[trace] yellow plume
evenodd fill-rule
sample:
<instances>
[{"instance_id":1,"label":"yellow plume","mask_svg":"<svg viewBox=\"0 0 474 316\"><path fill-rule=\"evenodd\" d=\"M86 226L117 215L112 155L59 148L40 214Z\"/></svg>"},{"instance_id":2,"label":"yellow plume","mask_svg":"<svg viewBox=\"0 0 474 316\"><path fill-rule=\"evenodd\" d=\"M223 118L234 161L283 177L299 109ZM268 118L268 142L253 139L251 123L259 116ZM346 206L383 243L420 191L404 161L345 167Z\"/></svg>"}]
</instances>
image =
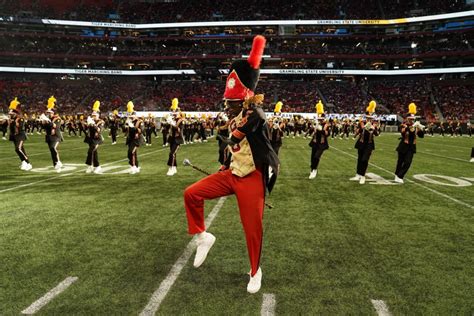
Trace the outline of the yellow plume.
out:
<instances>
[{"instance_id":1,"label":"yellow plume","mask_svg":"<svg viewBox=\"0 0 474 316\"><path fill-rule=\"evenodd\" d=\"M409 112L407 113L414 115L417 113L417 108L415 103L410 103L409 106Z\"/></svg>"},{"instance_id":2,"label":"yellow plume","mask_svg":"<svg viewBox=\"0 0 474 316\"><path fill-rule=\"evenodd\" d=\"M281 113L281 111L283 104L281 101L278 101L275 106L274 111L276 113Z\"/></svg>"},{"instance_id":3,"label":"yellow plume","mask_svg":"<svg viewBox=\"0 0 474 316\"><path fill-rule=\"evenodd\" d=\"M172 100L172 104L170 109L173 111L175 111L179 108L178 107L179 102L177 98L173 98Z\"/></svg>"},{"instance_id":4,"label":"yellow plume","mask_svg":"<svg viewBox=\"0 0 474 316\"><path fill-rule=\"evenodd\" d=\"M18 105L21 103L17 100L17 97L15 97L14 100L13 99L10 103L9 109L12 110L16 110Z\"/></svg>"},{"instance_id":5,"label":"yellow plume","mask_svg":"<svg viewBox=\"0 0 474 316\"><path fill-rule=\"evenodd\" d=\"M322 102L321 101L318 101L317 105L316 103L316 113L319 114L324 114L324 107Z\"/></svg>"},{"instance_id":6,"label":"yellow plume","mask_svg":"<svg viewBox=\"0 0 474 316\"><path fill-rule=\"evenodd\" d=\"M100 110L100 101L96 100L93 105L92 110L95 112L99 112Z\"/></svg>"},{"instance_id":7,"label":"yellow plume","mask_svg":"<svg viewBox=\"0 0 474 316\"><path fill-rule=\"evenodd\" d=\"M117 109L113 111L114 116L115 115L118 115L119 113Z\"/></svg>"},{"instance_id":8,"label":"yellow plume","mask_svg":"<svg viewBox=\"0 0 474 316\"><path fill-rule=\"evenodd\" d=\"M132 101L129 101L127 104L127 113L133 113L134 111L134 105Z\"/></svg>"},{"instance_id":9,"label":"yellow plume","mask_svg":"<svg viewBox=\"0 0 474 316\"><path fill-rule=\"evenodd\" d=\"M369 104L367 108L366 109L366 113L367 111L370 115L371 114L375 113L376 103L373 99Z\"/></svg>"},{"instance_id":10,"label":"yellow plume","mask_svg":"<svg viewBox=\"0 0 474 316\"><path fill-rule=\"evenodd\" d=\"M50 110L54 108L55 106L56 101L57 101L54 96L51 96L48 100L47 109Z\"/></svg>"}]
</instances>

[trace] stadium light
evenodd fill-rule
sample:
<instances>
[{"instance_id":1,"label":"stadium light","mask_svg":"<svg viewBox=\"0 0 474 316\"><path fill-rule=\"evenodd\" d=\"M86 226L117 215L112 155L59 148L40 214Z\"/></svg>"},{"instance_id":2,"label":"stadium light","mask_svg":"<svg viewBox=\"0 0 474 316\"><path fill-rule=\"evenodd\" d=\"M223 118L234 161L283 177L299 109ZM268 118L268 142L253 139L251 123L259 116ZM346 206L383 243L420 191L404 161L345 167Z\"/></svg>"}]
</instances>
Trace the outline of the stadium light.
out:
<instances>
[{"instance_id":1,"label":"stadium light","mask_svg":"<svg viewBox=\"0 0 474 316\"><path fill-rule=\"evenodd\" d=\"M117 47L115 46L113 46L112 49L112 51L117 51Z\"/></svg>"},{"instance_id":2,"label":"stadium light","mask_svg":"<svg viewBox=\"0 0 474 316\"><path fill-rule=\"evenodd\" d=\"M411 48L413 49L417 47L417 43L413 42L411 44Z\"/></svg>"}]
</instances>

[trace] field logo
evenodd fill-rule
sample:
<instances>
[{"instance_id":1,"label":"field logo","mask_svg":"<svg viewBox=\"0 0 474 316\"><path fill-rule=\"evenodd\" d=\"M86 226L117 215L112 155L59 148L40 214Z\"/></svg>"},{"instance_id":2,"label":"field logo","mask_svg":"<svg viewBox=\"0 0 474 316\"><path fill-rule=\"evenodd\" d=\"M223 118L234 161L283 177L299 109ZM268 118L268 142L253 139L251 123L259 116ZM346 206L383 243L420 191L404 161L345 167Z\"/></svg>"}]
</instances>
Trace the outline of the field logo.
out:
<instances>
[{"instance_id":1,"label":"field logo","mask_svg":"<svg viewBox=\"0 0 474 316\"><path fill-rule=\"evenodd\" d=\"M456 187L465 187L472 186L472 182L474 182L474 178L462 177L464 178L458 178L449 176L430 174L417 174L412 177L419 181L437 185ZM379 175L372 173L366 173L366 181L371 184L376 185L400 185L397 183L393 180L388 180Z\"/></svg>"},{"instance_id":2,"label":"field logo","mask_svg":"<svg viewBox=\"0 0 474 316\"><path fill-rule=\"evenodd\" d=\"M447 186L458 187L465 187L470 186L473 184L471 182L461 179L453 177L441 175L425 174L418 174L413 176L414 179L432 184ZM444 181L440 181L435 179L437 178L439 179L446 180Z\"/></svg>"},{"instance_id":3,"label":"field logo","mask_svg":"<svg viewBox=\"0 0 474 316\"><path fill-rule=\"evenodd\" d=\"M129 166L119 165L112 165L108 166L105 166L101 168L103 173L114 174L121 174L128 173L129 171ZM61 169L61 173L73 172L77 170L79 168L84 168L84 171L86 166L85 164L75 164L65 163ZM57 172L52 165L47 167L41 168L35 168L30 171L41 173L53 173ZM122 170L114 172L109 172L117 169L122 169Z\"/></svg>"}]
</instances>

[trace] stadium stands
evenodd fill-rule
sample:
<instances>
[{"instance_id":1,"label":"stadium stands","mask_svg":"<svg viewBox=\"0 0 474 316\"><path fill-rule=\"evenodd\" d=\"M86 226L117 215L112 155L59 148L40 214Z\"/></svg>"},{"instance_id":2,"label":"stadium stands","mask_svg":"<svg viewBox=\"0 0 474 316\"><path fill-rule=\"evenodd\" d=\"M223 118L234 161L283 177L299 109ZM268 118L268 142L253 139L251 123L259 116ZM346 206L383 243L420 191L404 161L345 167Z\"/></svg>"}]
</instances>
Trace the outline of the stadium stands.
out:
<instances>
[{"instance_id":1,"label":"stadium stands","mask_svg":"<svg viewBox=\"0 0 474 316\"><path fill-rule=\"evenodd\" d=\"M0 2L2 10L0 14L7 15L48 18L96 21L115 21L131 23L207 21L218 20L311 19L364 19L395 18L461 11L467 9L463 1L425 0L410 0L406 1L390 0L363 0L355 1L343 0L333 1L317 0L309 2L295 2L283 0L267 0L259 1L257 6L252 0L228 1L195 0L189 1L182 0L165 2L114 1L108 0L99 2L90 0L85 1L63 0L32 0L10 1L4 0Z\"/></svg>"},{"instance_id":2,"label":"stadium stands","mask_svg":"<svg viewBox=\"0 0 474 316\"><path fill-rule=\"evenodd\" d=\"M418 105L419 113L428 120L434 120L437 115L436 108L437 104L444 118L468 119L474 114L474 83L473 79L441 81L433 77L421 77L417 79L396 79L391 78L354 81L327 81L313 80L309 81L265 80L259 86L259 92L266 94L264 108L268 111L272 111L275 103L280 100L284 103L283 112L313 112L315 104L320 98L326 105L329 113L362 113L370 100L374 99L379 103L377 113L391 113L405 115L407 104L414 102ZM170 100L175 97L179 98L181 109L187 111L221 111L222 107L223 82L219 81L181 80L170 80L159 82L146 78L100 77L83 76L77 77L65 77L37 75L30 78L11 76L0 79L0 104L4 111L13 96L18 96L25 109L31 112L41 111L49 95L56 95L59 111L70 114L86 111L95 100L102 100L102 111L107 112L118 108L125 109L125 104L130 100L134 101L137 110L168 110Z\"/></svg>"}]
</instances>

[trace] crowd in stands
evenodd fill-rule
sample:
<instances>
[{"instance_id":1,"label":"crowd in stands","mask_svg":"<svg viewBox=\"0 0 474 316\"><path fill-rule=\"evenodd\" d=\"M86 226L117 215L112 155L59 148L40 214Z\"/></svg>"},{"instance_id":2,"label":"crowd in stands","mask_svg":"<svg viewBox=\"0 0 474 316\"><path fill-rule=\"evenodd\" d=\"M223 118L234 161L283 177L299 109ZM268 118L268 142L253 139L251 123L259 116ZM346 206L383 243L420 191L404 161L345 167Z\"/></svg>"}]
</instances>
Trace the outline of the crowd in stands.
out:
<instances>
[{"instance_id":1,"label":"crowd in stands","mask_svg":"<svg viewBox=\"0 0 474 316\"><path fill-rule=\"evenodd\" d=\"M328 1L324 0L300 1L274 0L264 0L256 2L252 0L229 1L191 0L162 1L104 0L97 1L91 0L20 0L16 1L0 0L0 14L32 17L97 21L115 21L127 23L176 22L226 20L303 19L368 19L395 18L460 11L465 10L465 0L408 0L404 1L396 0L361 0L357 1L345 0Z\"/></svg>"},{"instance_id":2,"label":"crowd in stands","mask_svg":"<svg viewBox=\"0 0 474 316\"><path fill-rule=\"evenodd\" d=\"M220 111L223 107L222 97L224 85L223 81L185 81L173 79L161 82L146 78L100 77L81 76L77 77L38 76L29 78L11 77L0 79L0 108L6 111L8 104L14 97L18 97L24 108L29 111L43 111L47 100L52 94L56 97L59 110L64 113L71 114L89 111L91 106L96 99L101 101L101 111L106 112L120 109L124 110L127 102L133 99L137 110L165 111L169 109L171 99L177 97L180 102L179 107L186 111ZM436 102L445 117L470 118L474 113L474 84L471 80L450 83L446 82L439 83L434 80L392 79L394 78L373 80L345 81L340 80L324 81L320 80L308 81L261 80L256 92L265 94L264 108L268 111L272 111L276 102L283 101L283 112L313 112L315 104L321 99L326 106L326 111L333 113L363 113L370 99L376 100L378 104L377 113L405 115L409 103L416 102L419 114L431 120L436 116L435 109Z\"/></svg>"},{"instance_id":3,"label":"crowd in stands","mask_svg":"<svg viewBox=\"0 0 474 316\"><path fill-rule=\"evenodd\" d=\"M460 81L458 84L451 84L439 83L433 86L433 92L437 102L444 116L450 118L454 118L467 119L473 115L474 115L474 85L467 85Z\"/></svg>"},{"instance_id":4,"label":"crowd in stands","mask_svg":"<svg viewBox=\"0 0 474 316\"><path fill-rule=\"evenodd\" d=\"M89 38L65 39L60 37L54 38L35 36L24 36L9 34L0 37L0 52L21 53L32 53L53 54L73 56L128 56L132 57L141 56L180 56L187 57L207 55L239 55L248 53L248 39L222 41L216 40L160 41L136 39L132 40L115 41L109 39ZM335 38L331 39L305 38L297 39L273 38L268 42L265 53L272 55L321 55L336 54L359 55L380 55L417 54L450 51L473 51L468 41L469 33L459 33L447 35L442 34L410 39L392 39L360 41L356 39L341 39ZM416 44L415 48L411 47L412 43Z\"/></svg>"},{"instance_id":5,"label":"crowd in stands","mask_svg":"<svg viewBox=\"0 0 474 316\"><path fill-rule=\"evenodd\" d=\"M391 80L375 81L370 83L368 89L368 94L374 99L378 101L381 106L385 106L387 108L393 113L405 113L409 103L414 102L417 106L419 114L425 117L433 118L433 109L430 98L431 90L429 84L424 80L399 80L393 79Z\"/></svg>"}]
</instances>

